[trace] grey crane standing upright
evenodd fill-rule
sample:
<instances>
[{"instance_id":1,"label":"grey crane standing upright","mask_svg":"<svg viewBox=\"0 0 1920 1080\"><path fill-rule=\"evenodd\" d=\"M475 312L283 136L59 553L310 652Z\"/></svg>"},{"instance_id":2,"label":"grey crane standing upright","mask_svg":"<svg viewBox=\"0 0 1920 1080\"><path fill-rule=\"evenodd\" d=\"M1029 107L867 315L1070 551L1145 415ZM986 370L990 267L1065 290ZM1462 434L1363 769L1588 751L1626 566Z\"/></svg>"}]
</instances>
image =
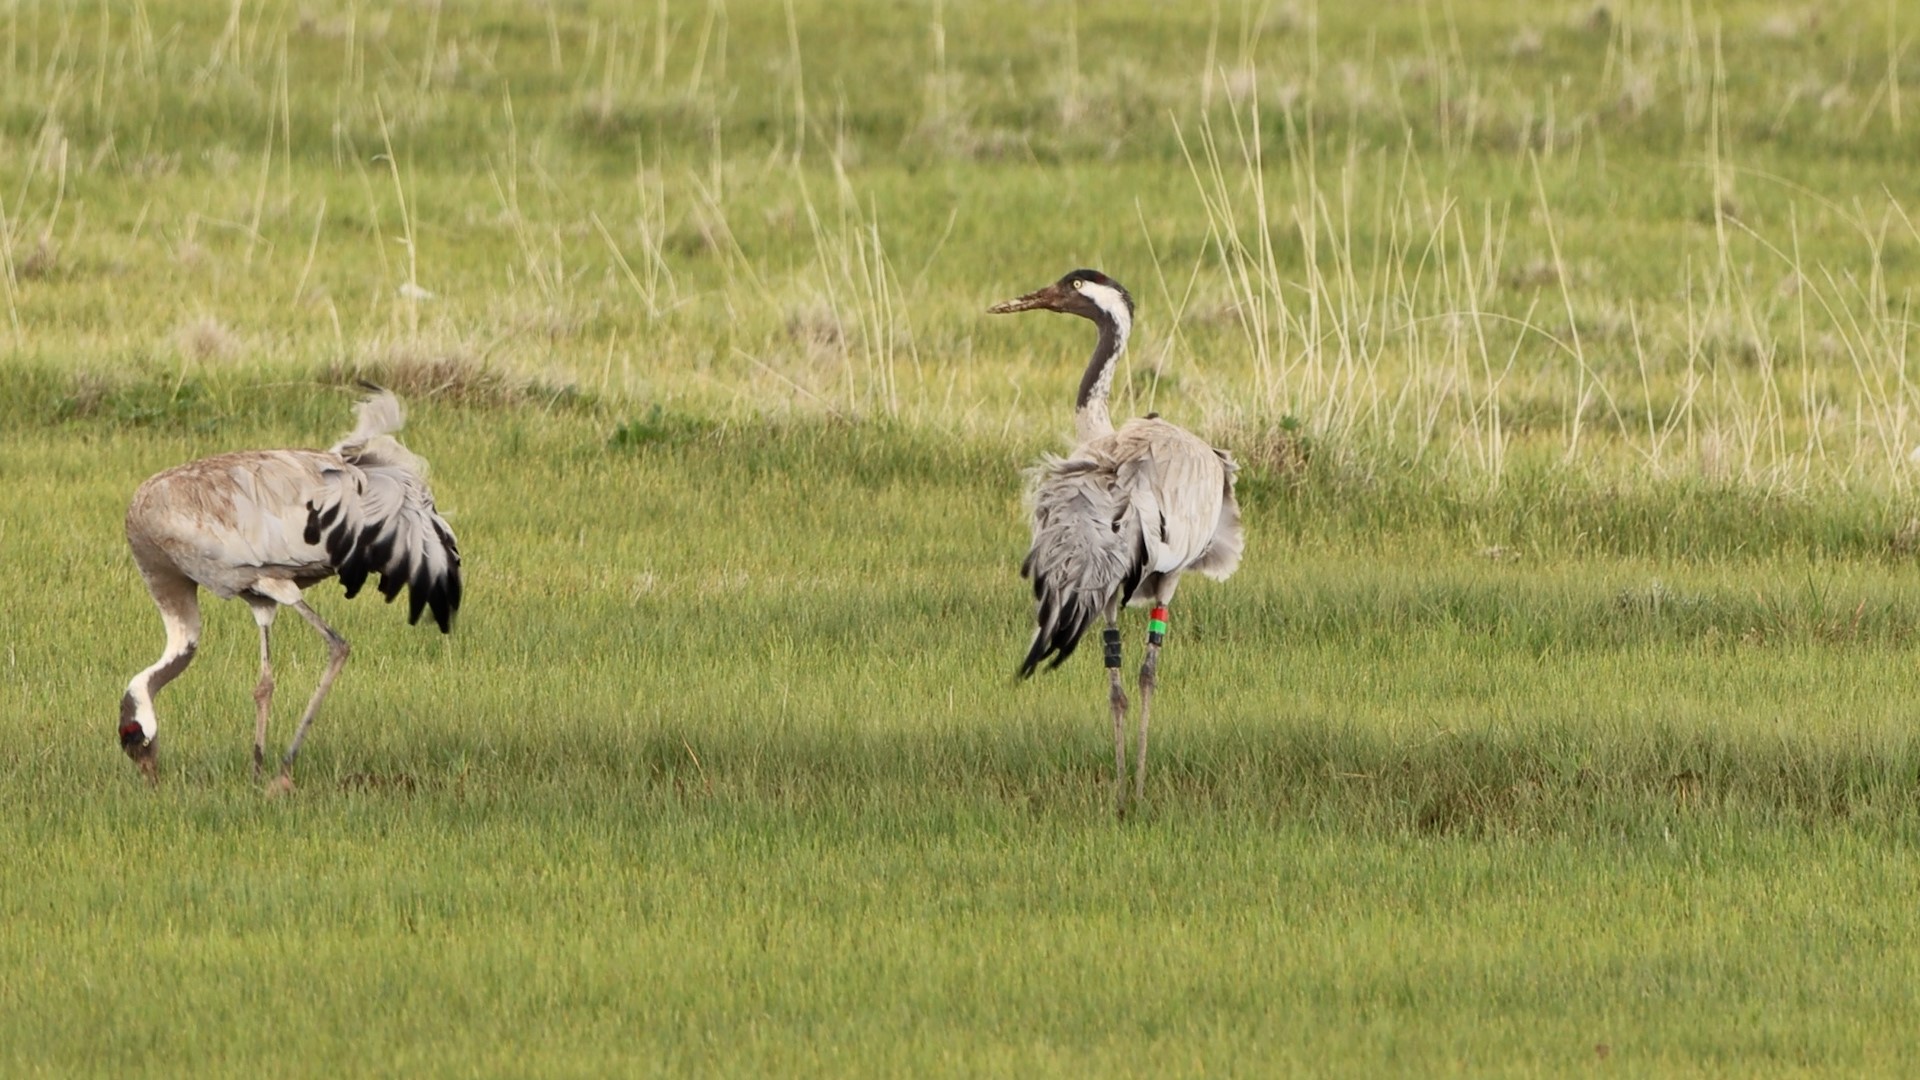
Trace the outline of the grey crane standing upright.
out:
<instances>
[{"instance_id":1,"label":"grey crane standing upright","mask_svg":"<svg viewBox=\"0 0 1920 1080\"><path fill-rule=\"evenodd\" d=\"M198 589L204 587L223 599L242 598L249 606L260 631L260 675L254 694L257 708L253 761L256 782L261 772L273 688L269 631L280 606L290 606L320 633L330 648L329 662L295 730L273 790L291 789L291 765L322 702L348 657L349 644L303 601L302 589L337 575L351 599L373 573L380 575L379 590L390 602L407 586L412 624L428 609L443 633L448 632L461 600L460 558L450 526L435 510L422 461L391 436L405 422L401 406L390 392L376 391L359 406L356 429L328 450L267 450L221 454L155 474L136 490L126 517L126 534L136 562L163 620L168 642L160 659L133 677L122 699L119 735L122 747L149 779L157 778L155 692L182 673L195 655L201 627Z\"/></svg>"},{"instance_id":2,"label":"grey crane standing upright","mask_svg":"<svg viewBox=\"0 0 1920 1080\"><path fill-rule=\"evenodd\" d=\"M1137 680L1140 694L1134 797L1144 797L1149 713L1172 598L1181 575L1190 569L1223 580L1237 568L1244 544L1234 487L1236 466L1230 455L1154 415L1128 421L1116 431L1110 419L1108 399L1116 367L1132 329L1134 302L1124 287L1098 271L1080 269L1039 290L989 308L992 314L1044 309L1081 316L1098 327L1097 344L1081 380L1076 401L1076 448L1065 458L1047 456L1033 472L1033 541L1021 570L1033 582L1037 628L1019 673L1025 678L1051 656L1050 669L1068 658L1097 616L1106 620L1103 636L1115 746L1115 801L1117 813L1126 813L1126 694L1121 680L1120 606L1152 601L1145 658Z\"/></svg>"}]
</instances>

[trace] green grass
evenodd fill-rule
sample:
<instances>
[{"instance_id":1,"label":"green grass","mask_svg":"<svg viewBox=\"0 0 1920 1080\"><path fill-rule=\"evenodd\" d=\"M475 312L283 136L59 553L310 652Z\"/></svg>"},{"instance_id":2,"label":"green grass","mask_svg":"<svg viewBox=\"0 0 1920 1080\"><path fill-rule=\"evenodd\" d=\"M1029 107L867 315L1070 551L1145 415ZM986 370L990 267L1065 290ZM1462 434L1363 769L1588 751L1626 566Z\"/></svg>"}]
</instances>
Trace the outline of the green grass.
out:
<instances>
[{"instance_id":1,"label":"green grass","mask_svg":"<svg viewBox=\"0 0 1920 1080\"><path fill-rule=\"evenodd\" d=\"M1910 914L1920 827L1913 361L1916 30L1895 6L1421 4L1174 11L1138 4L688 4L189 6L0 8L0 743L0 1070L10 1074L1067 1074L1402 1073L1899 1074L1920 1012ZM229 448L325 444L345 430L356 375L396 387L467 559L467 606L447 639L325 585L311 597L356 650L303 752L295 795L271 800L247 780L256 638L243 607L214 603L195 665L159 697L164 783L147 789L113 743L117 696L162 642L118 527L133 486L159 468ZM1236 578L1182 588L1162 669L1148 798L1131 820L1112 820L1104 688L1091 655L1023 685L1011 675L1029 632L1020 469L1061 440L1085 327L981 311L1084 263L1127 281L1142 305L1122 409L1159 409L1238 453L1251 542ZM323 663L312 633L281 622L277 743Z\"/></svg>"},{"instance_id":2,"label":"green grass","mask_svg":"<svg viewBox=\"0 0 1920 1080\"><path fill-rule=\"evenodd\" d=\"M472 599L449 640L321 588L317 602L358 648L306 751L296 797L269 801L246 782L253 634L237 605L213 608L200 660L161 697L166 784L147 791L112 745L113 697L160 637L111 526L128 483L206 436L83 421L38 428L5 444L9 489L37 482L53 504L8 522L8 549L47 553L4 594L12 803L3 831L9 932L0 941L11 1069L555 1071L1229 1070L1235 1068L1557 1070L1593 1061L1597 1042L1634 1069L1896 1069L1914 1003L1904 914L1920 813L1911 640L1920 594L1907 568L1801 529L1805 549L1765 555L1706 548L1665 557L1581 552L1578 538L1550 533L1516 559L1488 559L1469 537L1503 514L1374 530L1312 511L1340 480L1321 476L1255 502L1256 558L1226 587L1190 586L1176 608L1146 812L1122 827L1109 820L1103 696L1090 660L1022 686L1010 674L1024 641L1016 467L1032 446L944 442L883 426L739 425L634 444L597 415L427 406L410 431L468 548ZM222 445L293 443L346 399L307 391L278 393L277 418L222 426ZM281 686L296 699L322 662L318 644L293 623L280 636ZM1852 504L1834 499L1824 520L1844 537Z\"/></svg>"}]
</instances>

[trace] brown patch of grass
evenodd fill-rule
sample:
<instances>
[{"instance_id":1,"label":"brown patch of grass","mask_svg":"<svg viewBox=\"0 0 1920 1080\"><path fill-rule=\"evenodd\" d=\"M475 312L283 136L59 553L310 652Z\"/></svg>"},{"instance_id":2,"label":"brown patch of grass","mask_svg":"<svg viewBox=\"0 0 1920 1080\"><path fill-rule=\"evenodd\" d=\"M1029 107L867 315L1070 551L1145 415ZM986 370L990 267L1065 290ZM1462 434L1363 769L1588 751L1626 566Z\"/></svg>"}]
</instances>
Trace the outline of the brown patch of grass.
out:
<instances>
[{"instance_id":1,"label":"brown patch of grass","mask_svg":"<svg viewBox=\"0 0 1920 1080\"><path fill-rule=\"evenodd\" d=\"M1295 425L1283 424L1243 428L1225 433L1217 444L1231 451L1237 461L1243 468L1270 476L1288 488L1297 487L1305 482L1314 452L1311 442Z\"/></svg>"},{"instance_id":2,"label":"brown patch of grass","mask_svg":"<svg viewBox=\"0 0 1920 1080\"><path fill-rule=\"evenodd\" d=\"M89 369L81 369L70 376L68 392L61 401L66 415L76 418L86 418L98 414L109 397L116 389L115 383L102 373Z\"/></svg>"},{"instance_id":3,"label":"brown patch of grass","mask_svg":"<svg viewBox=\"0 0 1920 1080\"><path fill-rule=\"evenodd\" d=\"M1920 518L1910 518L1889 537L1888 549L1890 555L1899 558L1910 558L1920 551Z\"/></svg>"},{"instance_id":4,"label":"brown patch of grass","mask_svg":"<svg viewBox=\"0 0 1920 1080\"><path fill-rule=\"evenodd\" d=\"M466 405L510 405L573 399L579 395L578 387L547 384L533 378L508 371L462 345L390 344L376 348L357 360L330 363L322 378L338 385L369 381L392 391L404 399L432 399Z\"/></svg>"},{"instance_id":5,"label":"brown patch of grass","mask_svg":"<svg viewBox=\"0 0 1920 1080\"><path fill-rule=\"evenodd\" d=\"M1559 267L1553 261L1542 259L1535 259L1508 273L1505 277L1506 284L1512 289L1540 289L1558 286L1561 280Z\"/></svg>"},{"instance_id":6,"label":"brown patch of grass","mask_svg":"<svg viewBox=\"0 0 1920 1080\"><path fill-rule=\"evenodd\" d=\"M1775 12L1760 23L1758 28L1761 35L1774 40L1788 42L1796 41L1818 29L1821 22L1822 12L1816 6Z\"/></svg>"},{"instance_id":7,"label":"brown patch of grass","mask_svg":"<svg viewBox=\"0 0 1920 1080\"><path fill-rule=\"evenodd\" d=\"M183 354L199 362L230 360L239 355L243 348L243 343L239 336L217 318L207 314L202 314L184 323L176 329L172 337L176 348Z\"/></svg>"},{"instance_id":8,"label":"brown patch of grass","mask_svg":"<svg viewBox=\"0 0 1920 1080\"><path fill-rule=\"evenodd\" d=\"M405 773L387 774L363 773L350 773L342 778L339 785L343 791L364 792L374 794L413 795L419 785L413 776Z\"/></svg>"},{"instance_id":9,"label":"brown patch of grass","mask_svg":"<svg viewBox=\"0 0 1920 1080\"><path fill-rule=\"evenodd\" d=\"M1517 787L1483 786L1464 784L1437 793L1421 802L1414 815L1413 824L1417 831L1431 835L1465 835L1474 836L1515 831L1519 824L1520 791Z\"/></svg>"},{"instance_id":10,"label":"brown patch of grass","mask_svg":"<svg viewBox=\"0 0 1920 1080\"><path fill-rule=\"evenodd\" d=\"M60 265L59 250L49 236L43 234L26 254L15 262L15 272L18 279L23 281L42 280L50 278L58 271Z\"/></svg>"},{"instance_id":11,"label":"brown patch of grass","mask_svg":"<svg viewBox=\"0 0 1920 1080\"><path fill-rule=\"evenodd\" d=\"M785 329L789 338L805 347L809 354L820 353L844 354L846 337L844 326L831 307L822 301L815 300L798 306L790 312L786 321Z\"/></svg>"},{"instance_id":12,"label":"brown patch of grass","mask_svg":"<svg viewBox=\"0 0 1920 1080\"><path fill-rule=\"evenodd\" d=\"M736 245L729 223L717 213L696 205L668 232L663 245L669 250L688 255L713 255L723 253Z\"/></svg>"}]
</instances>

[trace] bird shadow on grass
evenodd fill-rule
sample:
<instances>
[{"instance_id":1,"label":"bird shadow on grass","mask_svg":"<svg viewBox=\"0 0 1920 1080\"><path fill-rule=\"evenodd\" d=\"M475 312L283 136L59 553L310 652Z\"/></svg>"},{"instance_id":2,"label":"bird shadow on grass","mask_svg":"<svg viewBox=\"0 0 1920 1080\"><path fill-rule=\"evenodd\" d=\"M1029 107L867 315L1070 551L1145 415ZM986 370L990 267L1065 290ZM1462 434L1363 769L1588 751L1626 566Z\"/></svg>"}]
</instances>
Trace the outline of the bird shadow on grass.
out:
<instances>
[{"instance_id":1,"label":"bird shadow on grass","mask_svg":"<svg viewBox=\"0 0 1920 1080\"><path fill-rule=\"evenodd\" d=\"M336 783L337 789L344 792L383 796L411 797L423 785L413 774L397 772L391 773L351 772L341 776Z\"/></svg>"},{"instance_id":2,"label":"bird shadow on grass","mask_svg":"<svg viewBox=\"0 0 1920 1080\"><path fill-rule=\"evenodd\" d=\"M1133 821L1235 820L1256 828L1315 828L1362 835L1483 839L1581 835L1636 835L1694 821L1734 821L1879 833L1920 831L1920 741L1867 747L1839 740L1742 738L1701 731L1659 730L1625 742L1585 732L1463 733L1412 741L1387 734L1301 727L1258 732L1171 733L1154 748L1146 798ZM1112 817L1111 745L1083 733L1007 738L1000 746L955 731L853 738L821 732L721 732L662 727L544 741L528 738L493 744L446 766L343 772L330 786L347 795L385 799L435 798L472 805L564 802L583 812L701 814L893 820L1094 820Z\"/></svg>"}]
</instances>

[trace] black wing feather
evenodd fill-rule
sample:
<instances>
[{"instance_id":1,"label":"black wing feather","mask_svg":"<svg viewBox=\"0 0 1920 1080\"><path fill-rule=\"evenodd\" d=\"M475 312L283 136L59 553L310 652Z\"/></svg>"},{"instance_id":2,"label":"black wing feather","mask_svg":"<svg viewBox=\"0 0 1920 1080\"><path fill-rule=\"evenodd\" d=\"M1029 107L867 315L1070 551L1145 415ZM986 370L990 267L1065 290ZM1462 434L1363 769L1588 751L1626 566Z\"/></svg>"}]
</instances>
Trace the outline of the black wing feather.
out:
<instances>
[{"instance_id":1,"label":"black wing feather","mask_svg":"<svg viewBox=\"0 0 1920 1080\"><path fill-rule=\"evenodd\" d=\"M321 543L349 599L358 595L371 577L377 577L377 589L387 602L395 601L403 589L409 592L409 624L417 624L423 612L430 611L441 632L449 632L462 595L459 553L452 532L434 510L429 496L401 500L396 509L377 519L356 523L356 514L343 511L341 501L322 508L309 502L305 533L308 543ZM443 556L445 570L436 573L434 551ZM357 477L354 499L364 494L366 484ZM422 542L419 538L421 529L430 529L431 538Z\"/></svg>"}]
</instances>

